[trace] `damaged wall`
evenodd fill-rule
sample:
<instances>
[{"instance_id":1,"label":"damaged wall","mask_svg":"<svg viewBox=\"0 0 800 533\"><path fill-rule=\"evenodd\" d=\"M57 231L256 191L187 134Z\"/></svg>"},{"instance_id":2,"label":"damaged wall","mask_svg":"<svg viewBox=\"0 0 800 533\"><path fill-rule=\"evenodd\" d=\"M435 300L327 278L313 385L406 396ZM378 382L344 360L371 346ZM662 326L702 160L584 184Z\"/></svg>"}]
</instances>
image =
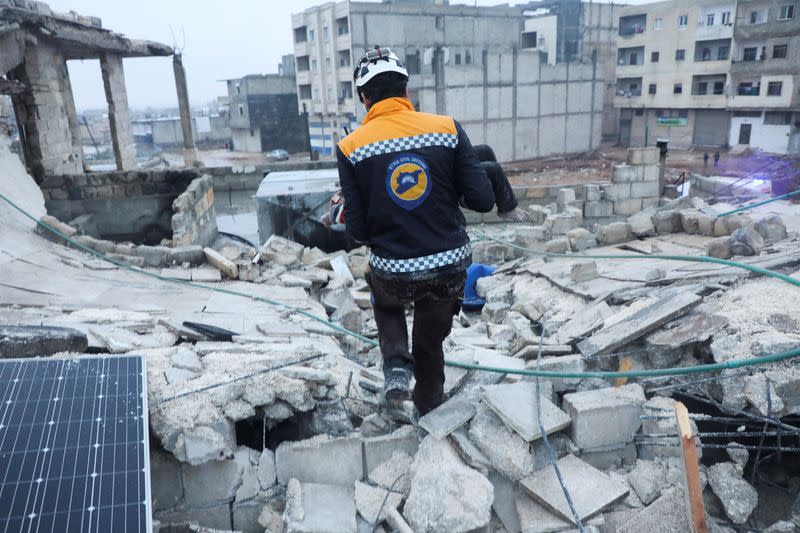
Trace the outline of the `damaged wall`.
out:
<instances>
[{"instance_id":1,"label":"damaged wall","mask_svg":"<svg viewBox=\"0 0 800 533\"><path fill-rule=\"evenodd\" d=\"M193 180L186 190L177 197L172 204L173 214L171 221L171 225L173 232L172 242L173 246L186 246L194 244L209 246L214 242L218 235L216 219L216 213L214 207L214 191L212 178L209 174Z\"/></svg>"}]
</instances>

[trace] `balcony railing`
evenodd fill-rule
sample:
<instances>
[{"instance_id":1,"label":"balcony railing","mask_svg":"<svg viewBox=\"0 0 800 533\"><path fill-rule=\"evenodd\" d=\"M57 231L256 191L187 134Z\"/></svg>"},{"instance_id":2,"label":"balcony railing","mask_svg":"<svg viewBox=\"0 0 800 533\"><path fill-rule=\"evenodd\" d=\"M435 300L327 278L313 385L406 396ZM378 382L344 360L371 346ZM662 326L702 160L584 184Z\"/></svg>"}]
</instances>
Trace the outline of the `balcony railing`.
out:
<instances>
[{"instance_id":1,"label":"balcony railing","mask_svg":"<svg viewBox=\"0 0 800 533\"><path fill-rule=\"evenodd\" d=\"M755 86L738 86L736 92L737 96L760 96L760 85Z\"/></svg>"}]
</instances>

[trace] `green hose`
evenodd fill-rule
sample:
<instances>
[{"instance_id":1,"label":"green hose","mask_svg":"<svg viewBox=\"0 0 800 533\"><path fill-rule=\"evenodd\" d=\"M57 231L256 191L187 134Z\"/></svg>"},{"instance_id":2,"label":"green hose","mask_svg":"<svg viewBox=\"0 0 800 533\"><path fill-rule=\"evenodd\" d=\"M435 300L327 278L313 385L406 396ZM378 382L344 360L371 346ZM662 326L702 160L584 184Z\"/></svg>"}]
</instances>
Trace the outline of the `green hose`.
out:
<instances>
[{"instance_id":1,"label":"green hose","mask_svg":"<svg viewBox=\"0 0 800 533\"><path fill-rule=\"evenodd\" d=\"M493 367L447 360L446 365L465 369L508 374L514 374L546 378L571 379L598 378L602 379L671 376L711 372L778 362L800 356L800 348L794 350L743 360L735 360L719 363L687 367L617 372L570 372L523 370ZM121 268L165 282L246 298L282 308L323 324L333 330L354 338L370 346L378 346L377 341L370 339L300 308L269 299L219 287L202 285L145 271L111 258L76 241L49 225L35 218L0 192L0 198L24 216L75 247ZM479 233L483 238L511 246L526 251L552 257L565 257L569 258L584 257L608 259L646 259L655 258L698 262L702 259L741 268L789 282L796 286L800 286L798 280L763 268L712 258L684 256L618 256L608 255L582 256L541 252L513 245Z\"/></svg>"},{"instance_id":2,"label":"green hose","mask_svg":"<svg viewBox=\"0 0 800 533\"><path fill-rule=\"evenodd\" d=\"M747 210L758 206L765 205L778 200L794 196L800 194L800 188L798 190L788 193L771 198L767 200L744 206L718 215L718 217L723 217L727 216Z\"/></svg>"}]
</instances>

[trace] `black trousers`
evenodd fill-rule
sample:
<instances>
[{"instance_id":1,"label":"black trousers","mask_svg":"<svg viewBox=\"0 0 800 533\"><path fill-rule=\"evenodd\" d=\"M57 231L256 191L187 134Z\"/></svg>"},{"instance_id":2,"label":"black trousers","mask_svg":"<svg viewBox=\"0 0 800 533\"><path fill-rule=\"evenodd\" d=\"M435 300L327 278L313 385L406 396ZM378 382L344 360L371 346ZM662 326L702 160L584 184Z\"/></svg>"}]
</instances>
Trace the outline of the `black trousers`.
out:
<instances>
[{"instance_id":1,"label":"black trousers","mask_svg":"<svg viewBox=\"0 0 800 533\"><path fill-rule=\"evenodd\" d=\"M450 334L453 317L459 312L466 278L465 272L445 275L433 279L408 282L382 278L369 271L366 277L374 298L373 308L378 330L380 349L382 354L384 374L395 368L404 368L413 372L416 382L412 397L415 406L422 416L443 403L444 367L443 341ZM405 314L405 306L414 304L411 354L408 348L408 333Z\"/></svg>"},{"instance_id":2,"label":"black trousers","mask_svg":"<svg viewBox=\"0 0 800 533\"><path fill-rule=\"evenodd\" d=\"M487 145L474 145L473 150L482 167L491 181L498 213L506 213L512 211L518 206L518 202L516 198L510 183L501 166L497 163L495 155L492 148Z\"/></svg>"}]
</instances>

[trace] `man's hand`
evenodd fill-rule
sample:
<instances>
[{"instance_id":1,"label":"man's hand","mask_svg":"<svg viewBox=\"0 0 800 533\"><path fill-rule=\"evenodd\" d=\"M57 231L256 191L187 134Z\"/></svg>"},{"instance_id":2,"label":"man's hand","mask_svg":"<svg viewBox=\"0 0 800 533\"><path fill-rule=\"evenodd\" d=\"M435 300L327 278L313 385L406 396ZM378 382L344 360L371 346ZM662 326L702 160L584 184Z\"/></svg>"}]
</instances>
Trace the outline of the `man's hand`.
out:
<instances>
[{"instance_id":1,"label":"man's hand","mask_svg":"<svg viewBox=\"0 0 800 533\"><path fill-rule=\"evenodd\" d=\"M329 227L334 224L339 224L343 222L343 218L342 214L344 202L344 198L341 191L337 191L331 198L328 211L322 218L322 222L325 227Z\"/></svg>"}]
</instances>

